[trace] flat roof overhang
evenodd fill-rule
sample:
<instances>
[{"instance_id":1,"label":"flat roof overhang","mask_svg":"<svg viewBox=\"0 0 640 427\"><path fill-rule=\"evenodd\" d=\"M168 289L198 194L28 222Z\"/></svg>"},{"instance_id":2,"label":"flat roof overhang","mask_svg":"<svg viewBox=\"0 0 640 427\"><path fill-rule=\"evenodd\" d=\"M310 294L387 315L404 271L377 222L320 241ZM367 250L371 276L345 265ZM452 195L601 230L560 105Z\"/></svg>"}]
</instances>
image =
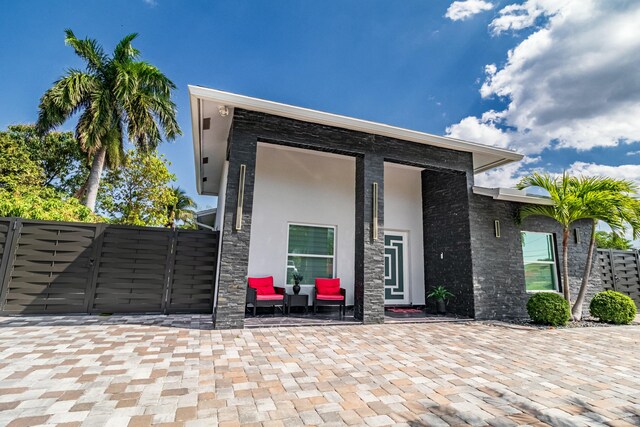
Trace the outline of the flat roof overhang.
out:
<instances>
[{"instance_id":1,"label":"flat roof overhang","mask_svg":"<svg viewBox=\"0 0 640 427\"><path fill-rule=\"evenodd\" d=\"M469 152L473 154L474 173L480 173L510 163L521 160L524 155L510 150L458 139L430 134L354 118L250 97L198 86L189 85L194 155L198 194L217 195L224 163L226 159L226 145L233 116L233 109L238 108L314 123L383 136L459 151ZM210 119L209 127L205 132L202 121L204 117ZM203 163L207 157L206 172Z\"/></svg>"}]
</instances>

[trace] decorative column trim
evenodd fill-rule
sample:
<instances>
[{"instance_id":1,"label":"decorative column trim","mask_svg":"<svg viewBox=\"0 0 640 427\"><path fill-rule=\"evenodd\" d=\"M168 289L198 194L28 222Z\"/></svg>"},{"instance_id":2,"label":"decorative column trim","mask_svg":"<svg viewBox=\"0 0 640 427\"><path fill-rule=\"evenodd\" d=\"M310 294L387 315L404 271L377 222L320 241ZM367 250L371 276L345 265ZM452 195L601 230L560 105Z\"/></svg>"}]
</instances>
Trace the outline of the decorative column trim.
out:
<instances>
[{"instance_id":1,"label":"decorative column trim","mask_svg":"<svg viewBox=\"0 0 640 427\"><path fill-rule=\"evenodd\" d=\"M373 213L372 218L372 241L378 241L378 228L379 224L378 215L378 183L373 181L372 188L373 186L372 193L372 209Z\"/></svg>"},{"instance_id":2,"label":"decorative column trim","mask_svg":"<svg viewBox=\"0 0 640 427\"><path fill-rule=\"evenodd\" d=\"M242 223L244 200L244 191L245 183L246 165L241 163L240 168L239 179L237 204L236 213L235 230L240 231L242 227Z\"/></svg>"}]
</instances>

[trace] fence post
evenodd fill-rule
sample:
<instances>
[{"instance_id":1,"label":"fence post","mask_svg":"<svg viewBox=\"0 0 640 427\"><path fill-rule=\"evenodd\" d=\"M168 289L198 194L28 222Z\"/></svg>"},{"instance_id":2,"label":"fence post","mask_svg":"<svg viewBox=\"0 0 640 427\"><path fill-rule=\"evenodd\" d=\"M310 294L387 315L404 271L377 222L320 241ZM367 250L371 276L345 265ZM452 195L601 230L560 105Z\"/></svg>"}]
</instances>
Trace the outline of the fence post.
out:
<instances>
[{"instance_id":1,"label":"fence post","mask_svg":"<svg viewBox=\"0 0 640 427\"><path fill-rule=\"evenodd\" d=\"M178 229L174 228L171 232L170 237L169 251L166 262L165 271L165 279L162 303L162 314L168 314L169 306L169 301L171 297L173 282L173 278L175 267L175 261L178 237Z\"/></svg>"},{"instance_id":2,"label":"fence post","mask_svg":"<svg viewBox=\"0 0 640 427\"><path fill-rule=\"evenodd\" d=\"M613 253L613 249L609 249L609 253L611 266L612 278L612 282L613 290L617 292L617 287L616 283L617 279L616 278L615 263L615 259Z\"/></svg>"},{"instance_id":3,"label":"fence post","mask_svg":"<svg viewBox=\"0 0 640 427\"><path fill-rule=\"evenodd\" d=\"M20 218L10 218L6 241L2 259L0 261L0 312L4 311L4 309L9 288L10 274L15 258L15 253L17 248L16 244L20 235L22 227L22 222Z\"/></svg>"},{"instance_id":4,"label":"fence post","mask_svg":"<svg viewBox=\"0 0 640 427\"><path fill-rule=\"evenodd\" d=\"M102 254L102 247L104 236L104 232L106 228L106 224L96 224L91 259L91 271L89 281L85 289L85 299L84 304L86 313L91 313L93 310L93 304L95 300L96 287L99 271L100 261Z\"/></svg>"}]
</instances>

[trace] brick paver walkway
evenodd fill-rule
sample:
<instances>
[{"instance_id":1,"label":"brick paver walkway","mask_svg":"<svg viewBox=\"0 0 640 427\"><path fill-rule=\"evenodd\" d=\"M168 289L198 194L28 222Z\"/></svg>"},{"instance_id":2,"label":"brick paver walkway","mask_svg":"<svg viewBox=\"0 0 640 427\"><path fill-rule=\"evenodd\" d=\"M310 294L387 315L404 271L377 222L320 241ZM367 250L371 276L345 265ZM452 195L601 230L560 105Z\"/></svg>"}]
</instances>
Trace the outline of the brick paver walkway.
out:
<instances>
[{"instance_id":1,"label":"brick paver walkway","mask_svg":"<svg viewBox=\"0 0 640 427\"><path fill-rule=\"evenodd\" d=\"M171 425L198 426L251 424L296 426L318 424L383 426L396 423L413 426L468 425L640 425L640 326L562 330L522 330L476 323L410 324L281 328L223 331L208 330L197 316L152 319L114 316L104 320L92 316L40 321L0 318L0 425L17 426L52 425L122 426Z\"/></svg>"}]
</instances>

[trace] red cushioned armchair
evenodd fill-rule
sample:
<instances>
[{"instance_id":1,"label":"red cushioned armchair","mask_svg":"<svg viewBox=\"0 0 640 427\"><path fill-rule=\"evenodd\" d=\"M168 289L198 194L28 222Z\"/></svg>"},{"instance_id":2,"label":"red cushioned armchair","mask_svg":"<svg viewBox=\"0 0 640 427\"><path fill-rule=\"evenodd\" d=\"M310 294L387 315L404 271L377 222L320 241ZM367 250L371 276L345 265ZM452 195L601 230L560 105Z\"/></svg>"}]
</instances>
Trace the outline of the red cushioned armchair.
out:
<instances>
[{"instance_id":1,"label":"red cushioned armchair","mask_svg":"<svg viewBox=\"0 0 640 427\"><path fill-rule=\"evenodd\" d=\"M246 305L252 304L253 310L253 314L255 317L257 307L273 307L274 316L275 314L275 306L281 306L282 311L284 312L284 303L285 288L279 287L274 287L272 276L259 278L251 277L248 278Z\"/></svg>"},{"instance_id":2,"label":"red cushioned armchair","mask_svg":"<svg viewBox=\"0 0 640 427\"><path fill-rule=\"evenodd\" d=\"M340 317L343 318L345 314L346 290L340 287L340 278L331 279L317 278L315 280L315 287L313 295L313 310L314 314L317 313L317 306L339 306Z\"/></svg>"}]
</instances>

